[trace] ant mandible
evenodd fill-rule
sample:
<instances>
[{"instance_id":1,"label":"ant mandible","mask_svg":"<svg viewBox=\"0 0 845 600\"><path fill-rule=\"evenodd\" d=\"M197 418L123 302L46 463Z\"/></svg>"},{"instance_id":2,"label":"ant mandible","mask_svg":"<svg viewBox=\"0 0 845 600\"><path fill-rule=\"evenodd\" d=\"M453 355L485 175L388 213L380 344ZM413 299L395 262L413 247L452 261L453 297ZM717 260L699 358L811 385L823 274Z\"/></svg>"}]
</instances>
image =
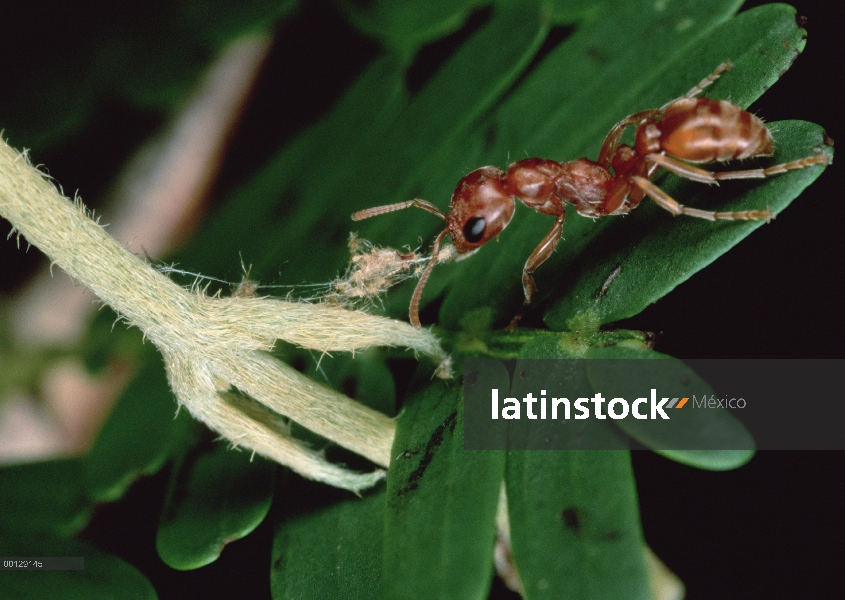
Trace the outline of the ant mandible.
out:
<instances>
[{"instance_id":1,"label":"ant mandible","mask_svg":"<svg viewBox=\"0 0 845 600\"><path fill-rule=\"evenodd\" d=\"M696 97L732 65L723 63L684 96L656 109L645 110L627 116L615 125L604 140L597 162L584 158L562 163L531 157L511 164L505 172L495 166L486 166L471 172L460 181L452 197L448 215L429 202L418 199L357 211L351 217L358 220L415 206L442 218L448 226L435 239L431 259L420 277L410 303L409 316L412 324L420 329L419 306L424 287L436 262L444 238L449 235L457 252L462 254L475 250L499 234L509 224L515 209L514 197L540 213L556 217L553 226L526 261L522 276L525 303L506 329L513 331L537 290L532 273L553 253L561 237L567 202L582 216L593 217L626 214L638 205L646 195L674 215L687 215L710 220L771 220L770 210L751 210L735 212L713 212L683 206L650 181L660 167L687 179L709 184L729 179L763 178L795 169L829 163L828 155L822 152L794 161L765 168L718 172L710 172L688 163L710 163L772 155L774 139L762 120L732 103ZM633 148L620 142L628 126L636 126Z\"/></svg>"}]
</instances>

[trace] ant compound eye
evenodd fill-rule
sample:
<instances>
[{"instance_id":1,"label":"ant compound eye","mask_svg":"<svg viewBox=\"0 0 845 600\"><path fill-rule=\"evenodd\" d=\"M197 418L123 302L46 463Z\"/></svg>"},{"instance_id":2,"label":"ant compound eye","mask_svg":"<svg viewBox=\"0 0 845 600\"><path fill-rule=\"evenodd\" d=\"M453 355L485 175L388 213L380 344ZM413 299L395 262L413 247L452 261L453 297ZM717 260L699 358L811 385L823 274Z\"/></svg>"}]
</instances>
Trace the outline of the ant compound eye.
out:
<instances>
[{"instance_id":1,"label":"ant compound eye","mask_svg":"<svg viewBox=\"0 0 845 600\"><path fill-rule=\"evenodd\" d=\"M471 243L476 243L482 239L486 226L486 220L482 217L471 217L466 223L463 229L465 239Z\"/></svg>"},{"instance_id":2,"label":"ant compound eye","mask_svg":"<svg viewBox=\"0 0 845 600\"><path fill-rule=\"evenodd\" d=\"M469 219L466 223L463 230L465 238L469 243L476 243L482 239L486 226L485 218L477 216Z\"/></svg>"}]
</instances>

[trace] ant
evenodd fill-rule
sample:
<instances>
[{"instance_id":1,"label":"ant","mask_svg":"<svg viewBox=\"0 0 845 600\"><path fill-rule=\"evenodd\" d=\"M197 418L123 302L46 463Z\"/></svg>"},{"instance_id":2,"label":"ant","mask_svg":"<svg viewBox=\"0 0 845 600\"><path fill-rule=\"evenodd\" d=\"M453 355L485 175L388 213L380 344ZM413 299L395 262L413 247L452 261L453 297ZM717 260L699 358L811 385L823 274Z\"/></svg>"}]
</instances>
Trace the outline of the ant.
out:
<instances>
[{"instance_id":1,"label":"ant","mask_svg":"<svg viewBox=\"0 0 845 600\"><path fill-rule=\"evenodd\" d=\"M552 255L561 238L567 202L582 216L597 217L629 213L647 196L674 215L686 215L711 220L770 220L773 216L769 210L750 210L735 212L713 212L683 206L650 181L660 167L687 179L713 185L723 180L760 178L810 166L830 164L828 155L822 152L794 161L765 168L718 172L707 171L688 163L710 163L773 155L773 138L762 120L732 103L697 97L732 65L723 62L708 76L683 96L657 109L644 110L625 117L612 128L603 142L597 162L584 158L567 162L530 158L515 162L505 171L493 166L485 166L471 172L460 181L452 197L448 215L428 201L418 199L357 211L351 216L354 221L415 206L442 218L448 227L435 238L431 259L421 275L411 300L409 312L410 322L420 329L419 308L422 292L437 260L443 240L449 234L457 252L463 254L475 250L499 234L509 224L515 209L514 198L540 213L556 217L553 226L525 262L522 277L524 304L506 329L514 330L537 290L533 272ZM620 143L628 126L636 126L633 147Z\"/></svg>"}]
</instances>

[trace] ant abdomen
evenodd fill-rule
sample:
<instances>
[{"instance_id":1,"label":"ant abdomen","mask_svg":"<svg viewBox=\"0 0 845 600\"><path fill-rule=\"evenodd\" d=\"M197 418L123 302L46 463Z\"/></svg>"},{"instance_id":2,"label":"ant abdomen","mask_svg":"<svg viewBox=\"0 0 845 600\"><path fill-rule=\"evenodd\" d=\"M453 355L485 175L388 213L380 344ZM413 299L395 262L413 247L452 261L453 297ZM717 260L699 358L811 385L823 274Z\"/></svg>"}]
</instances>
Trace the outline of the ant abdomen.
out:
<instances>
[{"instance_id":1,"label":"ant abdomen","mask_svg":"<svg viewBox=\"0 0 845 600\"><path fill-rule=\"evenodd\" d=\"M658 123L641 128L637 137L637 153L641 155L662 150L669 155L693 163L723 162L731 160L770 155L773 151L773 141L771 135L762 120L734 104L705 98L684 98L667 105ZM659 130L659 140L651 140L653 132L647 131L652 126ZM640 151L643 146L650 146L649 151ZM654 148L654 142L658 142L659 147Z\"/></svg>"}]
</instances>

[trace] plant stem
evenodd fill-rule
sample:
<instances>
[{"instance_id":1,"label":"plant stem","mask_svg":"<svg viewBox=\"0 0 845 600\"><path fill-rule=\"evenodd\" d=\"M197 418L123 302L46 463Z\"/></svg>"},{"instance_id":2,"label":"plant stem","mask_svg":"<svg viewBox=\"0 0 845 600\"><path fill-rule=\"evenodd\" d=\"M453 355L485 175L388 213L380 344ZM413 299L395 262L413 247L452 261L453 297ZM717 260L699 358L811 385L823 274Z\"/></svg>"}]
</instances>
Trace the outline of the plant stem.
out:
<instances>
[{"instance_id":1,"label":"plant stem","mask_svg":"<svg viewBox=\"0 0 845 600\"><path fill-rule=\"evenodd\" d=\"M285 302L270 298L207 297L200 292L183 289L128 250L89 217L80 201L70 202L21 155L0 140L0 213L31 243L135 326L162 351L170 381L179 401L196 417L233 442L280 462L309 477L356 491L374 483L381 474L358 475L333 465L289 435L282 415L384 467L389 465L395 425L392 419L331 389L319 385L267 353L278 338L324 352L332 350L352 351L374 345L402 345L429 355L442 362L447 359L433 335L399 322L333 306ZM247 397L233 393L233 387Z\"/></svg>"}]
</instances>

